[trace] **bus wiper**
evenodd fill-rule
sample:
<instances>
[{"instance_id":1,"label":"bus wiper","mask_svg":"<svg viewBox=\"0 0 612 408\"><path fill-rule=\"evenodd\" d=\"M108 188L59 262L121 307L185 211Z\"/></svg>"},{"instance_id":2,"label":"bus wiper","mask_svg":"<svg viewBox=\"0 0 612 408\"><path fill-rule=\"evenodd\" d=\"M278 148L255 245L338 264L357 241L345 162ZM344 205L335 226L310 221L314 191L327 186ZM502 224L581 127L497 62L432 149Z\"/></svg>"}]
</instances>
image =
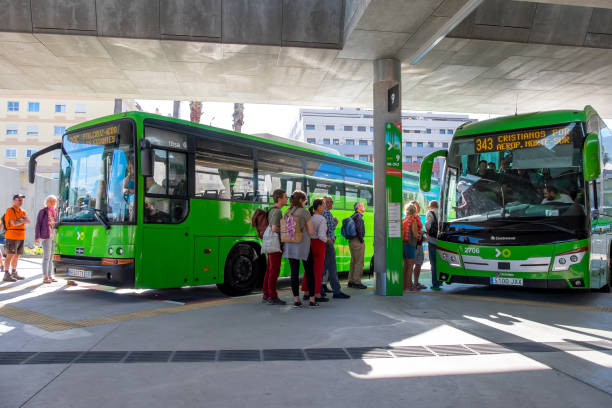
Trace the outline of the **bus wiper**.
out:
<instances>
[{"instance_id":1,"label":"bus wiper","mask_svg":"<svg viewBox=\"0 0 612 408\"><path fill-rule=\"evenodd\" d=\"M578 232L575 230L571 229L539 221L530 221L526 220L524 221L518 221L515 223L520 224L528 224L541 225L549 227L556 230L572 234L576 234Z\"/></svg>"},{"instance_id":2,"label":"bus wiper","mask_svg":"<svg viewBox=\"0 0 612 408\"><path fill-rule=\"evenodd\" d=\"M108 219L105 213L101 210L96 208L86 207L84 207L88 210L89 210L93 211L94 215L95 218L104 226L106 230L109 230L111 227L110 221Z\"/></svg>"}]
</instances>

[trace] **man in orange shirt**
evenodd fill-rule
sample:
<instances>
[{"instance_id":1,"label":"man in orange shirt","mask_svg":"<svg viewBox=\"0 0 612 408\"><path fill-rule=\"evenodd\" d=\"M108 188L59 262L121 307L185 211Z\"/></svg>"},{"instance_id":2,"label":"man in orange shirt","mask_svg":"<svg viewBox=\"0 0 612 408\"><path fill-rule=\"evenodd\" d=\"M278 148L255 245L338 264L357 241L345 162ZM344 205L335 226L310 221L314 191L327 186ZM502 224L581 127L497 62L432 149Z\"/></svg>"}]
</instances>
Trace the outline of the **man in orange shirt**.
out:
<instances>
[{"instance_id":1,"label":"man in orange shirt","mask_svg":"<svg viewBox=\"0 0 612 408\"><path fill-rule=\"evenodd\" d=\"M25 279L17 274L17 265L19 257L24 252L25 230L26 226L30 221L25 211L21 209L25 196L21 194L15 194L13 197L13 206L6 210L4 217L6 230L5 237L5 244L6 256L3 281L13 282ZM12 273L9 272L11 267L12 267Z\"/></svg>"}]
</instances>

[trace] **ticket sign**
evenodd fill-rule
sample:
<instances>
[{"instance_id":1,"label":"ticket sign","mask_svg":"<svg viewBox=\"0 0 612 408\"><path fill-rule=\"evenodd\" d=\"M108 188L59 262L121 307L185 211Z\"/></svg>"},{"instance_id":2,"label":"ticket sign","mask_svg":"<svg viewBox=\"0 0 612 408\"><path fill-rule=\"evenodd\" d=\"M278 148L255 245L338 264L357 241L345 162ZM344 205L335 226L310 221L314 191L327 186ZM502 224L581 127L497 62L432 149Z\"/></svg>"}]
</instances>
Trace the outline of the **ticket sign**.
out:
<instances>
[{"instance_id":1,"label":"ticket sign","mask_svg":"<svg viewBox=\"0 0 612 408\"><path fill-rule=\"evenodd\" d=\"M557 145L572 144L573 140L571 131L572 127L558 128L515 132L505 134L481 136L474 139L474 148L476 153L481 153L542 147L552 148Z\"/></svg>"},{"instance_id":2,"label":"ticket sign","mask_svg":"<svg viewBox=\"0 0 612 408\"><path fill-rule=\"evenodd\" d=\"M110 125L105 127L90 129L85 131L74 133L67 135L68 141L78 144L99 145L106 145L116 143L119 132L119 125Z\"/></svg>"}]
</instances>

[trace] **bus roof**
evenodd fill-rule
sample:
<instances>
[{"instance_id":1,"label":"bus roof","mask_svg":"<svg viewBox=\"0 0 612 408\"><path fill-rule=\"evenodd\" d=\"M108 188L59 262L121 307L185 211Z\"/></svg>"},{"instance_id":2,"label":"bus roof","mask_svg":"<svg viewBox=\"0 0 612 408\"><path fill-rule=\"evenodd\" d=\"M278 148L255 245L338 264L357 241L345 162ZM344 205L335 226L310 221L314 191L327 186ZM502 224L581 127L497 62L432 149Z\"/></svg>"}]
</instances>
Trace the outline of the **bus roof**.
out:
<instances>
[{"instance_id":1,"label":"bus roof","mask_svg":"<svg viewBox=\"0 0 612 408\"><path fill-rule=\"evenodd\" d=\"M374 164L342 156L337 150L323 146L319 146L269 134L262 134L252 135L236 132L226 129L213 127L184 120L146 112L138 111L129 111L98 118L77 124L68 128L66 132L69 132L83 128L98 125L110 121L128 117L134 118L139 120L152 119L179 124L221 133L229 134L247 139L261 141L266 143L288 147L305 151L309 151L318 155L335 158L345 162L372 168ZM418 173L403 171L403 174L415 178L419 177Z\"/></svg>"},{"instance_id":2,"label":"bus roof","mask_svg":"<svg viewBox=\"0 0 612 408\"><path fill-rule=\"evenodd\" d=\"M586 122L590 116L597 113L590 106L586 106L583 110L560 110L541 112L535 112L517 115L507 116L461 125L456 131L454 136L455 138L487 133L493 133L507 130L531 128L572 122Z\"/></svg>"}]
</instances>

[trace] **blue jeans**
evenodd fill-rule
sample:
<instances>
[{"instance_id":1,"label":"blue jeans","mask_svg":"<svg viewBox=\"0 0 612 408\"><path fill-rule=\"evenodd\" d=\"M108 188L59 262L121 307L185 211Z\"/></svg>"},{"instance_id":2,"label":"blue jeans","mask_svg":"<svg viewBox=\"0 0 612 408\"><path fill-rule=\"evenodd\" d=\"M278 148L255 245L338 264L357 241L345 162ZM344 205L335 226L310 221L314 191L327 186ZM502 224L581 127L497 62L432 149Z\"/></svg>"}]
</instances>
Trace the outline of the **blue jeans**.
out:
<instances>
[{"instance_id":1,"label":"blue jeans","mask_svg":"<svg viewBox=\"0 0 612 408\"><path fill-rule=\"evenodd\" d=\"M429 243L428 244L428 253L431 267L432 281L432 286L437 287L439 287L441 283L437 278L436 263L436 245Z\"/></svg>"},{"instance_id":2,"label":"blue jeans","mask_svg":"<svg viewBox=\"0 0 612 408\"><path fill-rule=\"evenodd\" d=\"M341 288L338 277L337 270L336 257L336 253L334 245L326 244L325 258L324 265L324 269L328 276L330 285L334 294L338 294L341 293Z\"/></svg>"}]
</instances>

